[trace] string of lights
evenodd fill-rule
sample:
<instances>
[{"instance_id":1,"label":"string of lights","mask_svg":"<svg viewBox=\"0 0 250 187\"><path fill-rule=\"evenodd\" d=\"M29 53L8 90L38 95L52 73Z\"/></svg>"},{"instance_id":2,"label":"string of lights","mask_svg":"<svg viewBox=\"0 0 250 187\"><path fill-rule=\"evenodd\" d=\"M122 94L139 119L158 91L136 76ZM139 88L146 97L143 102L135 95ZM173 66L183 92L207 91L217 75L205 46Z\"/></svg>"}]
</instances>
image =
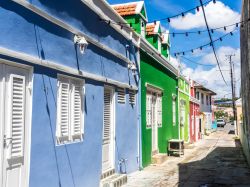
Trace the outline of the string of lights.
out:
<instances>
[{"instance_id":1,"label":"string of lights","mask_svg":"<svg viewBox=\"0 0 250 187\"><path fill-rule=\"evenodd\" d=\"M205 32L208 32L206 28L205 30L187 31L189 32L168 32L164 31L155 33L152 34L165 34L165 33L173 36L174 38L177 35L185 35L187 37L191 34L197 34L199 35ZM227 25L214 28L210 29L210 31L212 34L216 31L222 29L225 31L230 30L227 28L234 27L238 27L243 25L241 24L246 24L244 23L250 21L250 17L248 20L244 21L237 22L232 24ZM152 33L151 31L150 33Z\"/></svg>"},{"instance_id":2,"label":"string of lights","mask_svg":"<svg viewBox=\"0 0 250 187\"><path fill-rule=\"evenodd\" d=\"M232 36L235 34L233 33L237 31L237 29L235 29L235 30L228 33L216 39L209 43L202 45L198 47L187 50L175 52L173 53L175 57L176 56L181 55L185 55L185 54L190 52L193 53L197 50L202 50L205 48L203 47L211 46L213 46L211 45L219 41L223 42L222 41L224 40L222 39L228 36Z\"/></svg>"},{"instance_id":3,"label":"string of lights","mask_svg":"<svg viewBox=\"0 0 250 187\"><path fill-rule=\"evenodd\" d=\"M180 16L185 17L185 13L186 15L187 13L192 11L195 10L199 11L202 6L202 5L198 5L200 6L197 6L185 11L169 17L163 18L157 20L151 21L155 23L157 22L155 21L162 21L166 20L170 23L172 18L175 18ZM121 28L131 28L132 26L133 25L137 23L118 22L112 21L113 20L100 19L100 21L103 21L108 23L109 24L113 24L121 26ZM209 0L203 4L204 5L205 5L211 2L212 1L213 1L214 5L216 2L216 0Z\"/></svg>"},{"instance_id":4,"label":"string of lights","mask_svg":"<svg viewBox=\"0 0 250 187\"><path fill-rule=\"evenodd\" d=\"M181 17L185 17L185 16L187 13L195 10L200 11L200 8L205 5L213 1L214 5L216 2L216 0L208 0L208 1L204 3L201 5L199 5L185 11L172 16L163 18L156 20L155 20L152 22L161 21L167 20L169 24L171 22L171 18L175 18L181 16Z\"/></svg>"}]
</instances>

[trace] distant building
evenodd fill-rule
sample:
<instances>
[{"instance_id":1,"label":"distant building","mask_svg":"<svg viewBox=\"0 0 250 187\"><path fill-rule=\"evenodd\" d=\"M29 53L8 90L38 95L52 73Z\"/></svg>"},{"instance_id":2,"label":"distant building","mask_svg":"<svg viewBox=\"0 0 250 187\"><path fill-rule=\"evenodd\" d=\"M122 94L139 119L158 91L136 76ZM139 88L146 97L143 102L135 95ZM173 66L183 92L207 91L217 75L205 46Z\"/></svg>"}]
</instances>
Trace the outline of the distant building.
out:
<instances>
[{"instance_id":1,"label":"distant building","mask_svg":"<svg viewBox=\"0 0 250 187\"><path fill-rule=\"evenodd\" d=\"M202 119L201 126L201 134L204 135L212 130L212 122L214 118L214 113L212 108L212 104L213 100L212 101L212 96L216 95L216 93L200 84L196 82L194 86L195 89L196 99L198 99L200 103L201 121Z\"/></svg>"},{"instance_id":2,"label":"distant building","mask_svg":"<svg viewBox=\"0 0 250 187\"><path fill-rule=\"evenodd\" d=\"M189 97L190 93L189 89L189 80L188 80L183 76L179 76L178 85L178 90L179 116L179 125L180 131L179 129L180 135L180 139L184 140L185 143L188 143L190 139L189 130L190 123L189 119L190 113L190 102Z\"/></svg>"},{"instance_id":3,"label":"distant building","mask_svg":"<svg viewBox=\"0 0 250 187\"><path fill-rule=\"evenodd\" d=\"M189 129L190 143L192 143L198 141L200 138L201 140L201 132L200 107L200 103L198 99L196 98L195 97L195 89L194 84L195 86L195 81L191 80L190 81L190 111L189 118L190 116Z\"/></svg>"}]
</instances>

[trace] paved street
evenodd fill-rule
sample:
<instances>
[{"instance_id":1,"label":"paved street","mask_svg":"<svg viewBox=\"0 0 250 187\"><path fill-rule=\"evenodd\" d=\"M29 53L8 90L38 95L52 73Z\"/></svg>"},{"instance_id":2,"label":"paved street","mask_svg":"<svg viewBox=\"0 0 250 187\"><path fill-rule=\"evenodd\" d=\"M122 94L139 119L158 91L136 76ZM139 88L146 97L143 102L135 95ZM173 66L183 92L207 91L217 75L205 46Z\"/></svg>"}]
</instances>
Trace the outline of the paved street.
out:
<instances>
[{"instance_id":1,"label":"paved street","mask_svg":"<svg viewBox=\"0 0 250 187\"><path fill-rule=\"evenodd\" d=\"M160 187L170 187L175 186L182 187L225 187L238 186L245 187L250 186L250 170L243 155L241 147L238 140L235 140L233 132L232 133L233 126L226 124L225 128L221 128L203 140L190 147L190 149L186 149L184 157L169 157L166 162L159 166L150 166L141 171L134 173L129 176L127 187L149 187L153 186Z\"/></svg>"}]
</instances>

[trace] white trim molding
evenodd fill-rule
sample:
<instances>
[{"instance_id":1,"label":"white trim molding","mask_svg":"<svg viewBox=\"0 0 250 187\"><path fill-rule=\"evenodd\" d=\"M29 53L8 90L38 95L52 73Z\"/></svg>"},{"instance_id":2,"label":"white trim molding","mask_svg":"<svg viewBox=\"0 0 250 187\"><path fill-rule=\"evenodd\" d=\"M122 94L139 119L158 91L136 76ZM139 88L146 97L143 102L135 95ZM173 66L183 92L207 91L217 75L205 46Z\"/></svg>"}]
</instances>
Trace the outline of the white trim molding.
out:
<instances>
[{"instance_id":1,"label":"white trim molding","mask_svg":"<svg viewBox=\"0 0 250 187\"><path fill-rule=\"evenodd\" d=\"M54 24L78 36L85 37L87 41L96 46L118 58L124 61L129 64L133 63L126 57L118 52L117 52L109 47L106 46L100 43L100 42L84 33L70 25L66 23L61 20L50 15L46 12L38 8L27 1L21 0L11 0L14 2L28 9L38 15L49 21ZM123 36L128 39L131 39L126 37L125 37L123 33ZM138 42L134 42L136 43ZM137 45L139 44L135 44ZM73 41L72 42L73 44Z\"/></svg>"},{"instance_id":2,"label":"white trim molding","mask_svg":"<svg viewBox=\"0 0 250 187\"><path fill-rule=\"evenodd\" d=\"M148 90L156 92L162 94L164 90L164 89L161 88L152 84L148 83L145 84L145 85L147 89Z\"/></svg>"},{"instance_id":3,"label":"white trim molding","mask_svg":"<svg viewBox=\"0 0 250 187\"><path fill-rule=\"evenodd\" d=\"M79 71L73 68L50 61L46 60L43 60L33 56L18 52L8 49L1 47L0 48L0 54L3 55L21 60L45 67L50 68L54 70L59 71L76 76L101 82L106 83L117 86L123 88L127 88L133 90L138 90L138 87L124 83L120 82L119 81L104 77L104 76L97 75L83 71ZM6 61L8 60L4 59L0 58L2 60Z\"/></svg>"}]
</instances>

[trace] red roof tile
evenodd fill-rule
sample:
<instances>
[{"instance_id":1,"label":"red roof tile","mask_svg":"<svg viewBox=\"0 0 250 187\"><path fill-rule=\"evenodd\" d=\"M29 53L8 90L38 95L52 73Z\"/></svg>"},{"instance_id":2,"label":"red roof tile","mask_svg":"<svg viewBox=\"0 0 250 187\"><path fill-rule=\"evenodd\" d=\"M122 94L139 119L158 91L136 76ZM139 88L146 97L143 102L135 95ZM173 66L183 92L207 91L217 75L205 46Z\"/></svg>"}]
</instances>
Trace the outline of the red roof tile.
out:
<instances>
[{"instance_id":1,"label":"red roof tile","mask_svg":"<svg viewBox=\"0 0 250 187\"><path fill-rule=\"evenodd\" d=\"M136 9L137 5L135 2L134 4L124 5L117 5L113 6L114 10L116 10L118 14L120 14L122 16L132 15L136 14Z\"/></svg>"}]
</instances>

